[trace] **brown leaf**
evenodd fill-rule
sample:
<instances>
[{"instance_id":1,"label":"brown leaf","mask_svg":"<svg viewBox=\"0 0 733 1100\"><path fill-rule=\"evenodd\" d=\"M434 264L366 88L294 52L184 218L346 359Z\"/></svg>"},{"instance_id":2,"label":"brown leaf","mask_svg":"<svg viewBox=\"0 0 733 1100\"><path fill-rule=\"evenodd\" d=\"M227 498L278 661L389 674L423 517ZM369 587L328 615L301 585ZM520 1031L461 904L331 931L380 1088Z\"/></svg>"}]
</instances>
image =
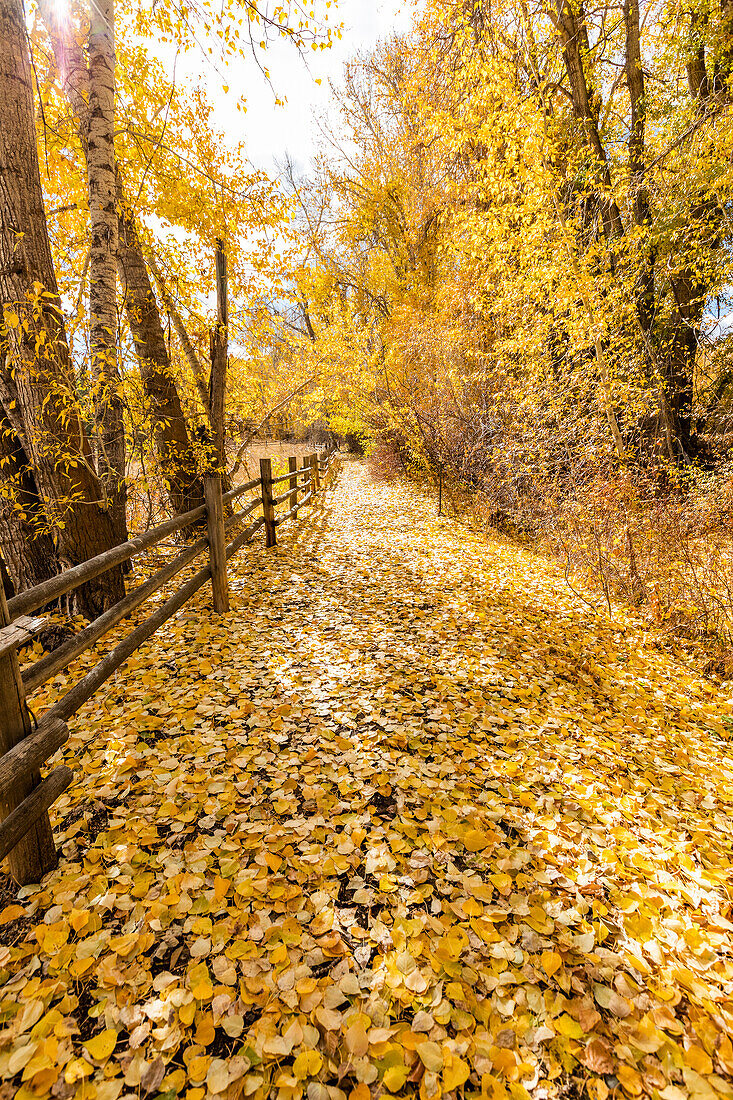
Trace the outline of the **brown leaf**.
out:
<instances>
[{"instance_id":1,"label":"brown leaf","mask_svg":"<svg viewBox=\"0 0 733 1100\"><path fill-rule=\"evenodd\" d=\"M609 1044L602 1038L595 1038L589 1042L581 1056L581 1060L588 1069L597 1074L607 1074L613 1072L614 1062Z\"/></svg>"},{"instance_id":2,"label":"brown leaf","mask_svg":"<svg viewBox=\"0 0 733 1100\"><path fill-rule=\"evenodd\" d=\"M165 1063L160 1054L148 1067L142 1077L140 1083L141 1091L146 1095L158 1090L165 1074Z\"/></svg>"}]
</instances>

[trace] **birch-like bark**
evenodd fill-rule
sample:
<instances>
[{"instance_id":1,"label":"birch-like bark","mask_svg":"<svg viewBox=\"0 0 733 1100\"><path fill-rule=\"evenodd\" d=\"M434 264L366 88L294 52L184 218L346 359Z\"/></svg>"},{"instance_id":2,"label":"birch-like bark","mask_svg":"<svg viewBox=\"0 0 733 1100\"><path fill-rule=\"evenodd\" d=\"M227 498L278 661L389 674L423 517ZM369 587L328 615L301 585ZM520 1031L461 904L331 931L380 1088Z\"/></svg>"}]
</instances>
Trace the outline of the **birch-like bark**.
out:
<instances>
[{"instance_id":1,"label":"birch-like bark","mask_svg":"<svg viewBox=\"0 0 733 1100\"><path fill-rule=\"evenodd\" d=\"M217 324L210 334L210 348L211 366L209 400L209 419L212 427L214 461L220 476L224 476L226 464L225 443L225 413L226 381L228 358L228 286L227 261L223 241L217 240L215 259L216 269L217 309Z\"/></svg>"},{"instance_id":2,"label":"birch-like bark","mask_svg":"<svg viewBox=\"0 0 733 1100\"><path fill-rule=\"evenodd\" d=\"M194 449L191 442L171 366L157 304L149 279L133 212L125 203L113 150L110 145L114 193L113 207L116 224L114 261L123 287L123 300L139 363L141 378L155 426L154 435L161 471L166 481L173 511L178 514L203 503L203 484L198 474ZM51 0L39 0L39 10L52 38L54 54L64 88L76 120L83 150L89 166L92 160L91 71L86 69L82 53L59 18ZM91 186L91 165L87 171Z\"/></svg>"},{"instance_id":3,"label":"birch-like bark","mask_svg":"<svg viewBox=\"0 0 733 1100\"><path fill-rule=\"evenodd\" d=\"M90 260L89 283L91 363L99 446L98 467L107 486L117 541L124 542L127 536L126 515L124 414L117 354L117 324L116 279L118 243L114 140L115 74L114 0L95 0L91 5L88 45L88 95L86 156L90 214Z\"/></svg>"},{"instance_id":4,"label":"birch-like bark","mask_svg":"<svg viewBox=\"0 0 733 1100\"><path fill-rule=\"evenodd\" d=\"M7 326L0 368L0 397L6 412L12 407L12 427L20 439L49 519L56 528L61 559L75 565L115 545L114 530L110 516L103 505L104 491L92 466L88 440L78 413L71 364L46 223L38 159L30 59L22 0L0 0L0 103L3 110L0 141L0 304L4 309ZM93 618L124 595L120 570L116 569L86 585L78 594L79 609Z\"/></svg>"}]
</instances>

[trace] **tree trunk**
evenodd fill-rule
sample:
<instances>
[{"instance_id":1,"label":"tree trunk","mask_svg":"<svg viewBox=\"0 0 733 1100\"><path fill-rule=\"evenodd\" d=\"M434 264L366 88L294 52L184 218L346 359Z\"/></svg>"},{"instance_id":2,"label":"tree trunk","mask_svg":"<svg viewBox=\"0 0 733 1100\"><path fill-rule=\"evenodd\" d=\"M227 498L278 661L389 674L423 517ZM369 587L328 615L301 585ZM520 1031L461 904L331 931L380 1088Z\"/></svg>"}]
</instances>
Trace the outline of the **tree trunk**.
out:
<instances>
[{"instance_id":1,"label":"tree trunk","mask_svg":"<svg viewBox=\"0 0 733 1100\"><path fill-rule=\"evenodd\" d=\"M674 460L687 461L694 445L692 429L692 393L698 329L705 300L705 291L689 272L682 272L667 283L676 302L669 325L662 326L655 320L660 311L659 292L655 286L656 251L650 242L641 250L635 290L636 309L650 381L657 391L660 412L659 419L669 457ZM624 234L625 230L618 206L607 199L612 183L609 159L602 142L591 89L587 82L584 59L586 33L582 16L576 16L568 0L553 0L546 9L561 42L575 116L583 123L585 141L597 160L596 180L601 200L605 238L609 242ZM625 75L629 94L631 113L628 141L629 157L628 165L633 187L633 220L637 227L646 228L650 221L649 197L645 177L646 94L641 45L638 0L624 0L623 11L625 34ZM705 95L704 56L703 67L693 65L694 72L688 74L693 95ZM690 210L690 220L693 225L710 220L709 203Z\"/></svg>"},{"instance_id":2,"label":"tree trunk","mask_svg":"<svg viewBox=\"0 0 733 1100\"><path fill-rule=\"evenodd\" d=\"M119 271L128 321L133 335L143 385L151 406L159 464L167 486L172 508L176 515L204 504L203 482L197 470L196 459L172 370L157 303L151 285L133 215L125 204L120 185L118 187L119 229Z\"/></svg>"},{"instance_id":3,"label":"tree trunk","mask_svg":"<svg viewBox=\"0 0 733 1100\"><path fill-rule=\"evenodd\" d=\"M127 539L126 512L124 415L117 355L116 275L118 244L118 227L116 203L114 136L115 63L114 0L96 0L91 6L89 37L88 124L86 154L91 230L89 284L91 363L99 448L98 467L107 487L116 540L121 543Z\"/></svg>"},{"instance_id":4,"label":"tree trunk","mask_svg":"<svg viewBox=\"0 0 733 1100\"><path fill-rule=\"evenodd\" d=\"M596 160L596 183L604 234L609 239L623 235L623 223L617 203L611 196L612 182L608 158L601 139L597 115L593 105L593 94L588 82L582 53L587 52L587 31L583 18L576 16L568 0L553 0L546 7L547 13L554 26L563 50L563 55L569 84L574 115L582 125L585 140Z\"/></svg>"},{"instance_id":5,"label":"tree trunk","mask_svg":"<svg viewBox=\"0 0 733 1100\"><path fill-rule=\"evenodd\" d=\"M166 284L165 278L157 266L153 258L149 256L148 265L158 285L163 302L176 331L182 348L190 367L205 414L208 419L209 393L208 384L204 370L189 336L180 313L175 304Z\"/></svg>"},{"instance_id":6,"label":"tree trunk","mask_svg":"<svg viewBox=\"0 0 733 1100\"><path fill-rule=\"evenodd\" d=\"M59 572L59 564L54 541L49 531L48 521L34 476L21 441L6 416L4 408L0 402L0 481L4 485L0 499L0 556L4 559L11 582L13 595L52 577Z\"/></svg>"},{"instance_id":7,"label":"tree trunk","mask_svg":"<svg viewBox=\"0 0 733 1100\"><path fill-rule=\"evenodd\" d=\"M177 515L204 503L203 483L197 471L195 457L172 371L157 304L151 286L132 212L126 206L114 157L112 161L116 250L113 258L123 286L123 298L139 362L141 378L155 422L155 437L160 465L167 484L173 510ZM93 128L87 98L91 101L91 52L90 71L86 70L81 52L48 0L40 0L39 9L52 37L55 58L79 131L81 142L88 164L94 155L91 146ZM88 170L91 190L91 166Z\"/></svg>"},{"instance_id":8,"label":"tree trunk","mask_svg":"<svg viewBox=\"0 0 733 1100\"><path fill-rule=\"evenodd\" d=\"M92 466L89 444L78 411L69 352L47 230L38 162L30 60L22 0L0 0L0 101L3 111L0 142L0 300L5 312L7 339L4 350L9 362L0 368L4 388L12 384L23 425L22 441L50 519L58 533L61 557L73 565L115 545L113 521L104 506L104 490ZM83 613L94 617L124 595L121 571L116 569L82 587L77 600Z\"/></svg>"},{"instance_id":9,"label":"tree trunk","mask_svg":"<svg viewBox=\"0 0 733 1100\"><path fill-rule=\"evenodd\" d=\"M628 139L629 159L629 171L633 184L634 199L633 208L634 223L641 228L646 228L645 239L641 248L635 290L636 315L644 344L643 354L650 385L656 390L659 408L659 426L664 435L668 457L674 461L679 453L674 416L668 397L664 368L660 365L654 340L653 326L656 307L655 284L656 249L650 241L650 213L649 196L644 174L645 170L646 110L645 79L642 61L639 0L624 0L623 9L625 29L625 72L631 111L631 125Z\"/></svg>"},{"instance_id":10,"label":"tree trunk","mask_svg":"<svg viewBox=\"0 0 733 1100\"><path fill-rule=\"evenodd\" d=\"M707 295L707 286L700 283L693 270L681 272L670 280L675 305L669 327L662 330L659 357L663 364L674 431L675 457L685 460L695 456L699 441L695 439L692 416L693 406L694 372L698 347L698 336Z\"/></svg>"}]
</instances>

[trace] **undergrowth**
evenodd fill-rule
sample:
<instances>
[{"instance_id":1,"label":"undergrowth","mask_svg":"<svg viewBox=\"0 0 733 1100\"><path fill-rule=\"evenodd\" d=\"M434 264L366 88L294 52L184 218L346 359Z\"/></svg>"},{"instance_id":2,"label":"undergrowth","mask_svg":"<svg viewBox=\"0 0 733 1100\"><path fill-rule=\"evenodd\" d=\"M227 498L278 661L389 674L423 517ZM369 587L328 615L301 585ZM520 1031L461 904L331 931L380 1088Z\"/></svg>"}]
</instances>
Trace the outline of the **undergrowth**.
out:
<instances>
[{"instance_id":1,"label":"undergrowth","mask_svg":"<svg viewBox=\"0 0 733 1100\"><path fill-rule=\"evenodd\" d=\"M560 485L537 478L509 481L489 469L458 462L453 457L443 465L443 507L448 513L459 514L562 561L567 584L600 610L612 615L617 607L632 608L654 630L659 644L685 647L706 672L727 679L733 678L733 465L725 462L712 472L695 470L672 477L644 469L608 470ZM391 443L378 443L369 458L373 476L386 481L405 475L421 481L438 495L438 463L417 462Z\"/></svg>"}]
</instances>

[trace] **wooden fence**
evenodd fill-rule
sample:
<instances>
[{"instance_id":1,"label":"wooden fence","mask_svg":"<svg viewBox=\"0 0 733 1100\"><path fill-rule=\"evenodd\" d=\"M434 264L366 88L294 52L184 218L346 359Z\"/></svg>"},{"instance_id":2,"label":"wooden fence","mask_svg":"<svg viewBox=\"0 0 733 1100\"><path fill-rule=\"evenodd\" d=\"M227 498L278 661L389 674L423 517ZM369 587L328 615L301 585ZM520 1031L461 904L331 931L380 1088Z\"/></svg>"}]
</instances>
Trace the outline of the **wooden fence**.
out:
<instances>
[{"instance_id":1,"label":"wooden fence","mask_svg":"<svg viewBox=\"0 0 733 1100\"><path fill-rule=\"evenodd\" d=\"M288 458L288 472L273 478L270 458L260 460L260 476L223 494L220 478L210 477L205 482L205 505L169 520L147 532L74 567L6 601L0 583L0 862L8 855L11 874L22 885L38 881L58 863L47 809L73 781L73 771L66 765L55 767L43 780L39 768L68 740L67 721L132 653L211 580L215 612L229 611L227 561L264 526L266 547L276 546L277 527L291 519L324 488L333 471L335 453L306 455L300 469L295 457ZM71 639L21 671L17 649L30 642L45 620L31 614L177 532L206 522L208 534L184 548L169 562ZM109 652L33 725L26 698L132 613L208 548L208 562ZM262 512L226 544L226 531L255 515L259 508ZM260 493L235 514L231 504L254 490ZM276 510L287 503L287 511L278 515Z\"/></svg>"}]
</instances>

